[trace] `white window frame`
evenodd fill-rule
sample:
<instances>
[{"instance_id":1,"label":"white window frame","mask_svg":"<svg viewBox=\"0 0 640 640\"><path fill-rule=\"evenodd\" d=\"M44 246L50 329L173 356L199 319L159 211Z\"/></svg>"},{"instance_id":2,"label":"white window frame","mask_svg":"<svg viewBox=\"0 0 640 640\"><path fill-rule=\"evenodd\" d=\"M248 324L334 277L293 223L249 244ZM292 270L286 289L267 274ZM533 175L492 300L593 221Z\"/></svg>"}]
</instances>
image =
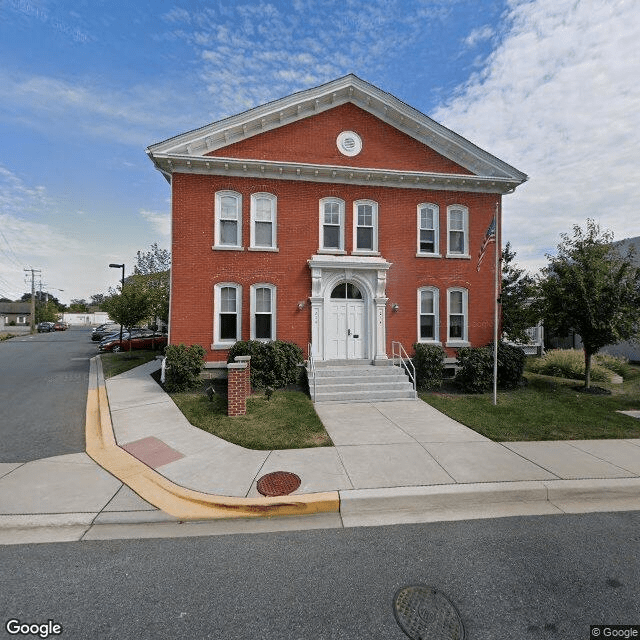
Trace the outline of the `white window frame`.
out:
<instances>
[{"instance_id":1,"label":"white window frame","mask_svg":"<svg viewBox=\"0 0 640 640\"><path fill-rule=\"evenodd\" d=\"M212 345L212 349L228 349L239 340L241 340L242 332L242 286L233 282L222 282L214 285L214 327L213 329L214 341ZM236 335L235 339L221 339L220 335L221 325L220 320L221 298L221 290L226 287L236 288Z\"/></svg>"},{"instance_id":2,"label":"white window frame","mask_svg":"<svg viewBox=\"0 0 640 640\"><path fill-rule=\"evenodd\" d=\"M260 192L251 194L250 203L250 250L259 251L277 251L277 198L274 194L263 192ZM265 199L271 201L271 214L272 236L272 241L271 245L256 245L256 237L255 228L256 222L265 222L256 220L257 206L258 199Z\"/></svg>"},{"instance_id":3,"label":"white window frame","mask_svg":"<svg viewBox=\"0 0 640 640\"><path fill-rule=\"evenodd\" d=\"M227 250L242 250L242 195L237 192L229 190L217 191L215 195L214 212L214 249ZM237 203L237 244L222 244L221 223L223 219L221 216L222 210L222 197L232 197L236 199Z\"/></svg>"},{"instance_id":4,"label":"white window frame","mask_svg":"<svg viewBox=\"0 0 640 640\"><path fill-rule=\"evenodd\" d=\"M417 289L417 342L428 344L441 344L439 332L439 290L437 287L429 286L425 286ZM422 310L422 293L426 291L433 293L433 298L434 334L434 338L425 338L421 336L421 316L423 315ZM431 314L423 314L427 316Z\"/></svg>"},{"instance_id":5,"label":"white window frame","mask_svg":"<svg viewBox=\"0 0 640 640\"><path fill-rule=\"evenodd\" d=\"M353 249L352 253L355 255L379 255L378 250L378 203L372 200L364 199L353 202ZM358 223L358 208L362 205L367 205L372 207L372 249L362 249L357 246L357 233L360 226Z\"/></svg>"},{"instance_id":6,"label":"white window frame","mask_svg":"<svg viewBox=\"0 0 640 640\"><path fill-rule=\"evenodd\" d=\"M469 251L469 214L467 206L457 205L449 205L447 208L447 258L470 258ZM462 231L464 235L463 240L463 249L462 253L452 252L451 245L451 233L455 231L461 231L457 229L452 229L451 220L454 211L458 211L462 212Z\"/></svg>"},{"instance_id":7,"label":"white window frame","mask_svg":"<svg viewBox=\"0 0 640 640\"><path fill-rule=\"evenodd\" d=\"M469 323L468 310L468 290L461 287L454 287L447 290L447 346L469 346L468 337L468 327ZM462 312L463 318L462 337L458 338L451 338L450 334L451 328L451 317L452 313L451 306L451 297L452 293L462 293Z\"/></svg>"},{"instance_id":8,"label":"white window frame","mask_svg":"<svg viewBox=\"0 0 640 640\"><path fill-rule=\"evenodd\" d=\"M270 283L254 283L250 289L250 315L251 319L250 336L251 340L258 340L267 342L276 340L276 313L277 307L276 286ZM263 288L269 289L271 293L271 336L268 338L256 338L256 291Z\"/></svg>"},{"instance_id":9,"label":"white window frame","mask_svg":"<svg viewBox=\"0 0 640 640\"><path fill-rule=\"evenodd\" d=\"M439 206L435 204L427 202L417 204L417 256L438 257L440 257L439 240ZM434 234L434 252L421 251L421 230L433 230ZM423 229L422 224L422 210L430 207L433 211L433 229Z\"/></svg>"},{"instance_id":10,"label":"white window frame","mask_svg":"<svg viewBox=\"0 0 640 640\"><path fill-rule=\"evenodd\" d=\"M345 222L345 201L336 197L326 197L319 200L319 245L318 254L345 254L345 240L344 236ZM339 212L339 248L324 248L324 226L325 204L333 203L338 204Z\"/></svg>"}]
</instances>

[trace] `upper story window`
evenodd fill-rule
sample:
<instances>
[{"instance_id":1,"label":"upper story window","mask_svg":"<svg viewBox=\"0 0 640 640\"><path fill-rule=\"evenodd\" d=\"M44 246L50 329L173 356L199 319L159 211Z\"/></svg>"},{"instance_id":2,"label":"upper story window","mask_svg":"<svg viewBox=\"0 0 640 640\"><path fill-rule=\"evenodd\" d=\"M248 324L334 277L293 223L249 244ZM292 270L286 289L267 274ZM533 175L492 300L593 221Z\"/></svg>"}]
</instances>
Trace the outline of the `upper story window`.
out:
<instances>
[{"instance_id":1,"label":"upper story window","mask_svg":"<svg viewBox=\"0 0 640 640\"><path fill-rule=\"evenodd\" d=\"M468 209L460 205L450 205L447 210L448 237L447 256L450 257L469 257L468 222Z\"/></svg>"},{"instance_id":2,"label":"upper story window","mask_svg":"<svg viewBox=\"0 0 640 640\"><path fill-rule=\"evenodd\" d=\"M344 252L344 201L338 198L325 198L320 201L320 252Z\"/></svg>"},{"instance_id":3,"label":"upper story window","mask_svg":"<svg viewBox=\"0 0 640 640\"><path fill-rule=\"evenodd\" d=\"M431 287L424 287L418 290L418 334L419 342L435 342L439 340L439 292L437 288Z\"/></svg>"},{"instance_id":4,"label":"upper story window","mask_svg":"<svg viewBox=\"0 0 640 640\"><path fill-rule=\"evenodd\" d=\"M251 290L250 306L251 316L251 340L276 340L276 288L274 285L261 283L252 285Z\"/></svg>"},{"instance_id":5,"label":"upper story window","mask_svg":"<svg viewBox=\"0 0 640 640\"><path fill-rule=\"evenodd\" d=\"M354 228L354 233L353 248L354 252L359 252L374 253L378 251L378 205L375 201L363 200L354 202L353 218Z\"/></svg>"},{"instance_id":6,"label":"upper story window","mask_svg":"<svg viewBox=\"0 0 640 640\"><path fill-rule=\"evenodd\" d=\"M242 198L241 194L231 191L220 191L215 194L215 215L214 248L221 248L238 249L242 247Z\"/></svg>"},{"instance_id":7,"label":"upper story window","mask_svg":"<svg viewBox=\"0 0 640 640\"><path fill-rule=\"evenodd\" d=\"M240 285L233 283L220 283L215 285L214 290L214 347L221 348L228 348L241 338L241 311L242 289Z\"/></svg>"},{"instance_id":8,"label":"upper story window","mask_svg":"<svg viewBox=\"0 0 640 640\"><path fill-rule=\"evenodd\" d=\"M463 288L454 288L448 290L448 342L453 343L468 343L468 291Z\"/></svg>"},{"instance_id":9,"label":"upper story window","mask_svg":"<svg viewBox=\"0 0 640 640\"><path fill-rule=\"evenodd\" d=\"M267 193L256 193L251 195L251 206L250 210L251 216L250 243L250 247L256 249L276 249L276 227L277 199L275 195Z\"/></svg>"},{"instance_id":10,"label":"upper story window","mask_svg":"<svg viewBox=\"0 0 640 640\"><path fill-rule=\"evenodd\" d=\"M439 209L437 205L426 203L418 205L417 211L418 213L418 254L423 255L439 255Z\"/></svg>"}]
</instances>

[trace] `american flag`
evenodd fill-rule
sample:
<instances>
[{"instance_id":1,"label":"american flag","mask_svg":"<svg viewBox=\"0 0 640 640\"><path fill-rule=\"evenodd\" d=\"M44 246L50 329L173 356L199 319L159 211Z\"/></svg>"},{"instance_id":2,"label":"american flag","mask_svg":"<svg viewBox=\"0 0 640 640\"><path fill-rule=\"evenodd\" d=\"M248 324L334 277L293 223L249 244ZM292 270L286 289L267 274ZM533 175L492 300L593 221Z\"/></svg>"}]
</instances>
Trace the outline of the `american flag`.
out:
<instances>
[{"instance_id":1,"label":"american flag","mask_svg":"<svg viewBox=\"0 0 640 640\"><path fill-rule=\"evenodd\" d=\"M479 271L486 252L486 250L489 244L496 241L496 217L494 216L491 223L488 228L484 237L480 251L477 266L477 271Z\"/></svg>"}]
</instances>

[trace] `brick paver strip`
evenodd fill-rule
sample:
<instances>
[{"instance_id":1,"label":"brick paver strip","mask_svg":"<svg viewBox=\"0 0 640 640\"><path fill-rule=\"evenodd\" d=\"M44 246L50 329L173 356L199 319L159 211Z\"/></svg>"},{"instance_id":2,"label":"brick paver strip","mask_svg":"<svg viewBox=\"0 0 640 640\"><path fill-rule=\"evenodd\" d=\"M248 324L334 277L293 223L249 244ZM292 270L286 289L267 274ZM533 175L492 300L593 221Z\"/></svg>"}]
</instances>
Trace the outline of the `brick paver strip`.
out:
<instances>
[{"instance_id":1,"label":"brick paver strip","mask_svg":"<svg viewBox=\"0 0 640 640\"><path fill-rule=\"evenodd\" d=\"M185 457L182 453L170 447L165 443L157 438L150 436L122 445L122 448L142 462L154 469Z\"/></svg>"}]
</instances>

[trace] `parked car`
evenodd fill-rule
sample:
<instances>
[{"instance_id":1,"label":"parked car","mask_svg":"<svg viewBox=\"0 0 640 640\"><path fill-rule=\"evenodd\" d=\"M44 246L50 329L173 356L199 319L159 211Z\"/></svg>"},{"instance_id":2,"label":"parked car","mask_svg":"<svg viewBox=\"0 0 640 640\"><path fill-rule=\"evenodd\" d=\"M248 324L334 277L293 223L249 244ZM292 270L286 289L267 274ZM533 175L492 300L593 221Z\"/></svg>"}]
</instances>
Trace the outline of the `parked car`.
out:
<instances>
[{"instance_id":1,"label":"parked car","mask_svg":"<svg viewBox=\"0 0 640 640\"><path fill-rule=\"evenodd\" d=\"M160 349L167 345L167 334L150 331L138 330L139 331L124 332L122 338L122 345L120 345L120 338L119 334L110 336L101 341L98 348L100 352L115 352L139 349Z\"/></svg>"},{"instance_id":2,"label":"parked car","mask_svg":"<svg viewBox=\"0 0 640 640\"><path fill-rule=\"evenodd\" d=\"M44 322L40 322L37 326L37 330L39 333L42 332L50 332L55 329L54 328L54 324L56 323L45 321Z\"/></svg>"},{"instance_id":3,"label":"parked car","mask_svg":"<svg viewBox=\"0 0 640 640\"><path fill-rule=\"evenodd\" d=\"M105 337L110 334L115 333L120 331L120 325L115 323L105 323L93 329L92 328L91 341L100 341Z\"/></svg>"},{"instance_id":4,"label":"parked car","mask_svg":"<svg viewBox=\"0 0 640 640\"><path fill-rule=\"evenodd\" d=\"M53 329L55 331L63 331L68 329L69 327L68 323L61 321L59 321L54 324Z\"/></svg>"}]
</instances>

